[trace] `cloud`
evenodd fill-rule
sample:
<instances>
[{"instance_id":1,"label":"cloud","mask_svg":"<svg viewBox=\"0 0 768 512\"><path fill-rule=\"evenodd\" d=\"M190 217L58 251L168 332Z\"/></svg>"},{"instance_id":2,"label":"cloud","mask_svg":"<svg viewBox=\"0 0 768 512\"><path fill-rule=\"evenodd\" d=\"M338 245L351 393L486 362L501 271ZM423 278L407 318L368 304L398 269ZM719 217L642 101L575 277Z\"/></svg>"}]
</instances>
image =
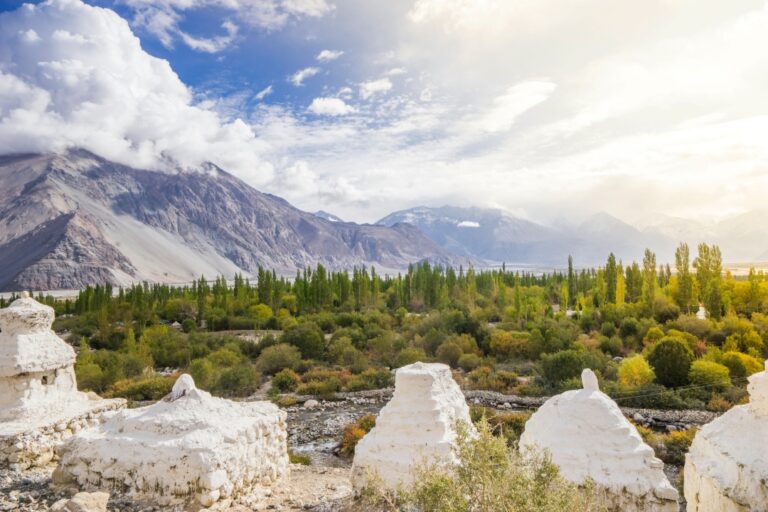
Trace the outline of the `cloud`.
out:
<instances>
[{"instance_id":1,"label":"cloud","mask_svg":"<svg viewBox=\"0 0 768 512\"><path fill-rule=\"evenodd\" d=\"M273 93L273 87L274 86L270 85L263 89L254 96L254 99L260 101L267 97L269 95Z\"/></svg>"},{"instance_id":2,"label":"cloud","mask_svg":"<svg viewBox=\"0 0 768 512\"><path fill-rule=\"evenodd\" d=\"M273 30L281 29L290 19L299 19L304 17L319 18L332 11L333 7L324 0L118 0L134 10L133 24L144 28L156 36L166 47L172 47L174 39L178 37L186 44L196 50L212 53L220 51L232 43L237 32L237 27L230 20L221 25L225 29L226 35L209 38L194 37L178 27L186 12L203 8L217 8L227 11L239 21L252 27Z\"/></svg>"},{"instance_id":3,"label":"cloud","mask_svg":"<svg viewBox=\"0 0 768 512\"><path fill-rule=\"evenodd\" d=\"M193 102L192 94L172 70L167 61L150 56L145 52L125 21L111 10L90 6L78 0L51 0L37 5L26 4L15 11L0 14L0 153L61 151L73 147L82 147L110 159L132 166L161 169L171 166L194 167L205 161L212 161L247 178L253 183L264 183L271 178L271 167L257 156L258 143L251 128L240 119L225 123L216 112Z\"/></svg>"},{"instance_id":4,"label":"cloud","mask_svg":"<svg viewBox=\"0 0 768 512\"><path fill-rule=\"evenodd\" d=\"M514 123L518 116L547 99L557 86L553 83L546 81L528 81L511 87L503 94L494 98L492 107L487 111L475 123L480 130L491 133L509 130Z\"/></svg>"},{"instance_id":5,"label":"cloud","mask_svg":"<svg viewBox=\"0 0 768 512\"><path fill-rule=\"evenodd\" d=\"M392 89L393 83L387 78L382 78L377 80L369 81L361 83L359 87L359 94L364 99L368 99L378 93L385 93Z\"/></svg>"},{"instance_id":6,"label":"cloud","mask_svg":"<svg viewBox=\"0 0 768 512\"><path fill-rule=\"evenodd\" d=\"M303 85L305 79L309 78L316 75L320 72L320 68L316 67L308 67L298 71L292 75L288 79L294 86L299 87Z\"/></svg>"},{"instance_id":7,"label":"cloud","mask_svg":"<svg viewBox=\"0 0 768 512\"><path fill-rule=\"evenodd\" d=\"M327 62L335 60L342 56L345 52L341 51L327 50L323 50L317 55L316 59L320 62Z\"/></svg>"},{"instance_id":8,"label":"cloud","mask_svg":"<svg viewBox=\"0 0 768 512\"><path fill-rule=\"evenodd\" d=\"M354 108L347 104L339 98L325 97L314 98L307 110L312 113L319 115L341 116L355 112Z\"/></svg>"}]
</instances>

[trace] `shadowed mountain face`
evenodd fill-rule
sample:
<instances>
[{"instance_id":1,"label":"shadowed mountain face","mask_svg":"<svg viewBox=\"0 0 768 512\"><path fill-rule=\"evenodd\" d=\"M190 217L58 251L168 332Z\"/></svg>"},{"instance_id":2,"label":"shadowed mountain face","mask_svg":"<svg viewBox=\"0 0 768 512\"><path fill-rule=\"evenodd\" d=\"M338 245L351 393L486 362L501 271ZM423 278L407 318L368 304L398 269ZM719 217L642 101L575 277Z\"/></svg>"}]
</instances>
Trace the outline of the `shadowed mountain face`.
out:
<instances>
[{"instance_id":1,"label":"shadowed mountain face","mask_svg":"<svg viewBox=\"0 0 768 512\"><path fill-rule=\"evenodd\" d=\"M388 227L328 221L295 208L281 198L261 193L211 164L196 172L166 173L135 169L110 162L84 151L72 151L64 155L33 155L0 157L0 290L34 289L39 290L75 288L98 283L126 283L138 281L185 282L200 276L232 275L236 272L253 273L259 266L292 275L299 268L320 263L334 270L370 264L385 272L403 269L410 263L426 259L436 263L452 264L460 262L409 224Z\"/></svg>"}]
</instances>

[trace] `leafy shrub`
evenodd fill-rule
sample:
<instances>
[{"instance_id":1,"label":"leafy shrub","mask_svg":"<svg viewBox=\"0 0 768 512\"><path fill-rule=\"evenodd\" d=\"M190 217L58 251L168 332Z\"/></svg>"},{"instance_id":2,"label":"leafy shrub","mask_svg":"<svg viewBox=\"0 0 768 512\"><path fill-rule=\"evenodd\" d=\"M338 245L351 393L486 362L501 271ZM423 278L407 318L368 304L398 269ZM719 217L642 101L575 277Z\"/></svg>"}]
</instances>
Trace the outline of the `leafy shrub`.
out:
<instances>
[{"instance_id":1,"label":"leafy shrub","mask_svg":"<svg viewBox=\"0 0 768 512\"><path fill-rule=\"evenodd\" d=\"M528 350L529 334L525 332L507 331L499 329L495 329L491 331L490 342L490 350L492 354L500 359L508 359L514 357L520 357L525 355Z\"/></svg>"},{"instance_id":2,"label":"leafy shrub","mask_svg":"<svg viewBox=\"0 0 768 512\"><path fill-rule=\"evenodd\" d=\"M621 354L623 350L623 343L621 339L617 336L608 337L602 336L600 343L600 349L604 352L613 356L617 356Z\"/></svg>"},{"instance_id":3,"label":"leafy shrub","mask_svg":"<svg viewBox=\"0 0 768 512\"><path fill-rule=\"evenodd\" d=\"M518 441L524 430L526 423L533 413L526 411L519 411L501 412L494 409L477 405L473 405L470 409L470 416L475 425L485 419L491 427L494 434L505 438L510 445L514 445Z\"/></svg>"},{"instance_id":4,"label":"leafy shrub","mask_svg":"<svg viewBox=\"0 0 768 512\"><path fill-rule=\"evenodd\" d=\"M618 381L620 385L630 388L642 387L651 383L656 378L653 370L645 359L640 355L636 355L631 357L623 359L619 365L618 372Z\"/></svg>"},{"instance_id":5,"label":"leafy shrub","mask_svg":"<svg viewBox=\"0 0 768 512\"><path fill-rule=\"evenodd\" d=\"M471 353L467 354L463 354L458 361L458 366L462 369L466 371L470 371L475 369L481 364L482 360L478 355Z\"/></svg>"},{"instance_id":6,"label":"leafy shrub","mask_svg":"<svg viewBox=\"0 0 768 512\"><path fill-rule=\"evenodd\" d=\"M705 386L709 389L716 391L724 391L730 384L730 373L728 367L715 362L703 360L698 360L692 363L689 373L689 380L693 385L700 386Z\"/></svg>"},{"instance_id":7,"label":"leafy shrub","mask_svg":"<svg viewBox=\"0 0 768 512\"><path fill-rule=\"evenodd\" d=\"M352 377L347 382L347 389L350 391L360 391L365 390L380 389L388 387L392 385L392 375L387 369L368 369L360 374Z\"/></svg>"},{"instance_id":8,"label":"leafy shrub","mask_svg":"<svg viewBox=\"0 0 768 512\"><path fill-rule=\"evenodd\" d=\"M427 360L426 352L423 349L415 347L408 347L401 350L397 355L394 362L394 366L398 368L410 364L421 361L423 362Z\"/></svg>"},{"instance_id":9,"label":"leafy shrub","mask_svg":"<svg viewBox=\"0 0 768 512\"><path fill-rule=\"evenodd\" d=\"M296 391L298 394L307 395L312 395L327 399L332 398L336 392L340 391L342 386L340 380L336 377L332 377L326 380L315 380L299 385Z\"/></svg>"},{"instance_id":10,"label":"leafy shrub","mask_svg":"<svg viewBox=\"0 0 768 512\"><path fill-rule=\"evenodd\" d=\"M222 371L213 389L215 392L229 396L238 395L242 396L251 394L257 390L260 382L260 376L252 364L241 364Z\"/></svg>"},{"instance_id":11,"label":"leafy shrub","mask_svg":"<svg viewBox=\"0 0 768 512\"><path fill-rule=\"evenodd\" d=\"M303 454L298 454L289 448L288 451L289 461L291 464L310 465L311 461L309 455Z\"/></svg>"},{"instance_id":12,"label":"leafy shrub","mask_svg":"<svg viewBox=\"0 0 768 512\"><path fill-rule=\"evenodd\" d=\"M585 359L583 353L575 350L566 350L551 354L544 354L542 357L542 369L545 379L554 384L573 378L578 377L581 373L585 366Z\"/></svg>"},{"instance_id":13,"label":"leafy shrub","mask_svg":"<svg viewBox=\"0 0 768 512\"><path fill-rule=\"evenodd\" d=\"M661 384L670 387L685 386L688 382L688 374L694 357L692 351L686 342L680 338L672 337L665 337L653 346L648 356L648 361L653 368L656 375L656 380Z\"/></svg>"},{"instance_id":14,"label":"leafy shrub","mask_svg":"<svg viewBox=\"0 0 768 512\"><path fill-rule=\"evenodd\" d=\"M322 357L325 349L325 344L323 332L314 322L304 322L296 326L287 329L281 337L281 342L290 344L298 348L303 358L314 359L318 359Z\"/></svg>"},{"instance_id":15,"label":"leafy shrub","mask_svg":"<svg viewBox=\"0 0 768 512\"><path fill-rule=\"evenodd\" d=\"M375 426L376 420L376 416L371 413L360 418L354 422L345 426L343 430L342 440L339 449L339 456L350 458L354 455L355 448L358 442Z\"/></svg>"},{"instance_id":16,"label":"leafy shrub","mask_svg":"<svg viewBox=\"0 0 768 512\"><path fill-rule=\"evenodd\" d=\"M436 352L436 356L439 361L447 364L452 367L456 367L459 359L463 354L462 348L456 343L452 341L444 341L438 348Z\"/></svg>"},{"instance_id":17,"label":"leafy shrub","mask_svg":"<svg viewBox=\"0 0 768 512\"><path fill-rule=\"evenodd\" d=\"M137 380L125 380L119 381L112 385L105 396L112 397L119 397L128 399L134 401L153 401L158 400L169 394L173 386L175 380L171 377L157 376Z\"/></svg>"},{"instance_id":18,"label":"leafy shrub","mask_svg":"<svg viewBox=\"0 0 768 512\"><path fill-rule=\"evenodd\" d=\"M731 351L722 355L719 362L728 368L732 379L742 379L748 376L761 371L764 369L763 362L754 357L739 352Z\"/></svg>"},{"instance_id":19,"label":"leafy shrub","mask_svg":"<svg viewBox=\"0 0 768 512\"><path fill-rule=\"evenodd\" d=\"M286 392L295 391L301 382L300 376L290 369L286 368L275 374L271 382L271 388L278 392Z\"/></svg>"},{"instance_id":20,"label":"leafy shrub","mask_svg":"<svg viewBox=\"0 0 768 512\"><path fill-rule=\"evenodd\" d=\"M285 368L294 369L298 366L301 360L301 355L298 349L294 346L285 343L281 343L276 345L268 347L262 351L256 362L258 368L263 372L269 374L274 374Z\"/></svg>"},{"instance_id":21,"label":"leafy shrub","mask_svg":"<svg viewBox=\"0 0 768 512\"><path fill-rule=\"evenodd\" d=\"M637 426L638 431L645 442L653 448L658 458L668 464L680 466L684 464L685 460L685 455L688 451L698 430L697 428L693 428L665 433L667 432L657 432L645 427Z\"/></svg>"}]
</instances>

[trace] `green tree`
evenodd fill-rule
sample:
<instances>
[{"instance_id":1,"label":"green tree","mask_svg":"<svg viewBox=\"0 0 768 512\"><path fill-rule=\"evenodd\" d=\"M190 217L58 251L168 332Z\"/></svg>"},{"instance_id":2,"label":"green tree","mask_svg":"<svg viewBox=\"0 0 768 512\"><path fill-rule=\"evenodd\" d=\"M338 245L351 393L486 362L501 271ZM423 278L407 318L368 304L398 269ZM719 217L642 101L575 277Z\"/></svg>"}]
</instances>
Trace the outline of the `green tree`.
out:
<instances>
[{"instance_id":1,"label":"green tree","mask_svg":"<svg viewBox=\"0 0 768 512\"><path fill-rule=\"evenodd\" d=\"M655 378L655 373L649 364L640 354L623 359L618 368L618 383L622 386L633 388L641 387L650 384Z\"/></svg>"},{"instance_id":2,"label":"green tree","mask_svg":"<svg viewBox=\"0 0 768 512\"><path fill-rule=\"evenodd\" d=\"M643 302L646 308L652 312L654 311L655 294L657 283L656 256L650 249L646 249L644 254L643 265Z\"/></svg>"},{"instance_id":3,"label":"green tree","mask_svg":"<svg viewBox=\"0 0 768 512\"><path fill-rule=\"evenodd\" d=\"M693 276L691 275L689 262L690 258L688 245L685 243L681 243L675 253L675 263L678 281L678 286L676 300L678 304L686 313L690 313L693 299Z\"/></svg>"},{"instance_id":4,"label":"green tree","mask_svg":"<svg viewBox=\"0 0 768 512\"><path fill-rule=\"evenodd\" d=\"M721 364L712 361L698 360L692 363L689 372L689 381L694 385L705 387L713 391L725 391L731 384L729 368Z\"/></svg>"},{"instance_id":5,"label":"green tree","mask_svg":"<svg viewBox=\"0 0 768 512\"><path fill-rule=\"evenodd\" d=\"M313 322L304 322L286 330L281 338L281 342L290 344L297 347L301 353L302 357L306 359L318 359L322 358L324 352L325 346L324 336L322 330Z\"/></svg>"},{"instance_id":6,"label":"green tree","mask_svg":"<svg viewBox=\"0 0 768 512\"><path fill-rule=\"evenodd\" d=\"M693 353L685 340L675 337L668 336L662 339L653 347L648 355L648 360L656 375L656 380L661 384L668 387L678 387L688 384L688 374L694 358Z\"/></svg>"},{"instance_id":7,"label":"green tree","mask_svg":"<svg viewBox=\"0 0 768 512\"><path fill-rule=\"evenodd\" d=\"M605 269L606 292L605 301L610 304L616 304L616 292L618 280L618 268L615 255L610 252Z\"/></svg>"}]
</instances>

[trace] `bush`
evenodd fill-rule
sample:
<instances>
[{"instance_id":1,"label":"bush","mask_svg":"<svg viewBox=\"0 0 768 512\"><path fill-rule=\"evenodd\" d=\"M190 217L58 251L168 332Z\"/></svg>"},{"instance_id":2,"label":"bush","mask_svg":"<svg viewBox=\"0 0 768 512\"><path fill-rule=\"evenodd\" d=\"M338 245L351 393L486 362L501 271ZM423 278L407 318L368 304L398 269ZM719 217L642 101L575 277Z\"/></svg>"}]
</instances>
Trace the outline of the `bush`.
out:
<instances>
[{"instance_id":1,"label":"bush","mask_svg":"<svg viewBox=\"0 0 768 512\"><path fill-rule=\"evenodd\" d=\"M263 372L269 374L274 374L285 368L294 369L298 366L301 361L301 355L298 349L294 346L284 343L265 348L259 356L256 362L257 367Z\"/></svg>"},{"instance_id":2,"label":"bush","mask_svg":"<svg viewBox=\"0 0 768 512\"><path fill-rule=\"evenodd\" d=\"M345 426L343 430L342 440L340 444L339 453L340 456L349 458L353 457L356 445L375 425L376 421L376 416L371 413L360 418L356 421Z\"/></svg>"},{"instance_id":3,"label":"bush","mask_svg":"<svg viewBox=\"0 0 768 512\"><path fill-rule=\"evenodd\" d=\"M119 381L112 385L106 395L109 397L119 397L128 399L134 401L155 401L160 399L169 394L173 386L175 380L171 377L155 376L136 381L130 380L125 380Z\"/></svg>"},{"instance_id":4,"label":"bush","mask_svg":"<svg viewBox=\"0 0 768 512\"><path fill-rule=\"evenodd\" d=\"M301 382L301 377L292 370L287 368L278 372L273 378L271 382L271 388L279 393L286 392L295 391Z\"/></svg>"},{"instance_id":5,"label":"bush","mask_svg":"<svg viewBox=\"0 0 768 512\"><path fill-rule=\"evenodd\" d=\"M637 429L644 441L653 448L657 457L667 464L682 466L685 461L685 455L688 451L698 429L694 428L667 433L663 432L657 432L645 427L637 426Z\"/></svg>"},{"instance_id":6,"label":"bush","mask_svg":"<svg viewBox=\"0 0 768 512\"><path fill-rule=\"evenodd\" d=\"M324 381L315 380L299 385L297 389L297 393L303 395L312 395L327 399L332 398L336 392L340 391L342 386L340 380L336 377L332 377Z\"/></svg>"},{"instance_id":7,"label":"bush","mask_svg":"<svg viewBox=\"0 0 768 512\"><path fill-rule=\"evenodd\" d=\"M450 341L446 341L439 346L436 352L436 356L439 361L447 364L452 367L456 367L459 359L463 354L462 348L457 343Z\"/></svg>"},{"instance_id":8,"label":"bush","mask_svg":"<svg viewBox=\"0 0 768 512\"><path fill-rule=\"evenodd\" d=\"M653 370L645 359L640 354L621 360L618 370L618 381L620 385L630 388L642 387L649 384L654 381L655 375Z\"/></svg>"},{"instance_id":9,"label":"bush","mask_svg":"<svg viewBox=\"0 0 768 512\"><path fill-rule=\"evenodd\" d=\"M731 351L722 355L720 362L729 369L730 375L733 380L741 379L758 372L762 371L764 368L763 362L756 358L739 352Z\"/></svg>"},{"instance_id":10,"label":"bush","mask_svg":"<svg viewBox=\"0 0 768 512\"><path fill-rule=\"evenodd\" d=\"M585 358L582 352L574 350L566 350L551 354L544 354L542 357L542 369L545 379L551 383L556 384L569 379L578 377L581 373L585 366Z\"/></svg>"},{"instance_id":11,"label":"bush","mask_svg":"<svg viewBox=\"0 0 768 512\"><path fill-rule=\"evenodd\" d=\"M392 375L387 369L368 369L360 374L349 379L347 383L347 389L350 391L357 391L386 388L392 385Z\"/></svg>"},{"instance_id":12,"label":"bush","mask_svg":"<svg viewBox=\"0 0 768 512\"><path fill-rule=\"evenodd\" d=\"M716 391L723 391L729 387L730 383L730 373L728 367L715 362L703 360L698 360L692 363L689 373L689 380L693 385L705 387L709 390Z\"/></svg>"},{"instance_id":13,"label":"bush","mask_svg":"<svg viewBox=\"0 0 768 512\"><path fill-rule=\"evenodd\" d=\"M397 368L417 362L423 362L427 360L427 355L423 349L414 347L408 347L401 350L397 355L394 362L394 366Z\"/></svg>"},{"instance_id":14,"label":"bush","mask_svg":"<svg viewBox=\"0 0 768 512\"><path fill-rule=\"evenodd\" d=\"M514 357L519 357L524 356L527 352L530 335L525 332L505 331L498 328L491 331L490 344L490 350L492 354L500 359L508 359Z\"/></svg>"},{"instance_id":15,"label":"bush","mask_svg":"<svg viewBox=\"0 0 768 512\"><path fill-rule=\"evenodd\" d=\"M244 396L254 393L258 388L260 381L260 376L252 364L243 364L225 370L221 373L214 388L217 393L231 396L235 395Z\"/></svg>"},{"instance_id":16,"label":"bush","mask_svg":"<svg viewBox=\"0 0 768 512\"><path fill-rule=\"evenodd\" d=\"M656 344L651 350L648 356L648 361L653 368L656 375L656 380L661 384L668 387L674 387L683 386L688 383L688 374L694 357L693 353L688 345L684 340L674 337L665 337Z\"/></svg>"},{"instance_id":17,"label":"bush","mask_svg":"<svg viewBox=\"0 0 768 512\"><path fill-rule=\"evenodd\" d=\"M458 362L458 366L465 371L470 371L475 369L481 364L482 360L478 355L469 353L471 354L464 354L459 358Z\"/></svg>"},{"instance_id":18,"label":"bush","mask_svg":"<svg viewBox=\"0 0 768 512\"><path fill-rule=\"evenodd\" d=\"M378 485L375 474L362 494L368 509L378 509L464 512L479 511L554 512L568 511L577 512L592 510L595 499L594 486L587 485L582 488L563 479L559 474L557 467L542 455L527 457L521 455L502 438L494 436L487 421L481 421L477 426L478 436L470 435L465 426L459 428L456 452L458 464L455 468L434 464L416 470L412 484L396 494L385 491Z\"/></svg>"},{"instance_id":19,"label":"bush","mask_svg":"<svg viewBox=\"0 0 768 512\"><path fill-rule=\"evenodd\" d=\"M524 430L526 422L530 419L532 413L527 411L522 411L500 412L494 409L477 405L473 405L470 409L470 416L475 425L485 419L491 427L494 434L505 438L510 445L515 445L518 441Z\"/></svg>"},{"instance_id":20,"label":"bush","mask_svg":"<svg viewBox=\"0 0 768 512\"><path fill-rule=\"evenodd\" d=\"M310 359L318 359L322 358L325 347L324 335L321 329L313 322L305 322L287 329L282 336L281 342L290 344L298 348L303 358Z\"/></svg>"},{"instance_id":21,"label":"bush","mask_svg":"<svg viewBox=\"0 0 768 512\"><path fill-rule=\"evenodd\" d=\"M610 338L603 336L600 342L600 348L603 352L612 356L617 356L621 354L623 350L623 344L622 340L618 336L614 336Z\"/></svg>"}]
</instances>

